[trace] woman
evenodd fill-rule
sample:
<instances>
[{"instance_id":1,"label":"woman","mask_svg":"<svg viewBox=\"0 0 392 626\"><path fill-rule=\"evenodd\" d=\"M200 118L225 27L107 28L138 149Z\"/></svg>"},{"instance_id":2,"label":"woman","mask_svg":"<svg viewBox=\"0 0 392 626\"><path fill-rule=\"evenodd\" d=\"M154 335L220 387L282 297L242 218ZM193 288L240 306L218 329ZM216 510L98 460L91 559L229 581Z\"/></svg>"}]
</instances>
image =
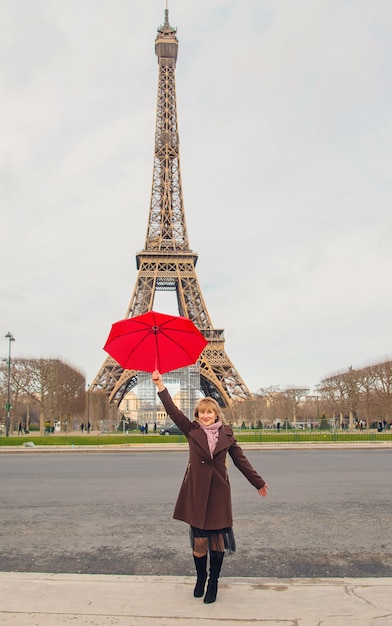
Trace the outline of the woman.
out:
<instances>
[{"instance_id":1,"label":"woman","mask_svg":"<svg viewBox=\"0 0 392 626\"><path fill-rule=\"evenodd\" d=\"M167 413L188 439L189 449L189 461L176 504L173 517L189 524L193 554L197 575L197 580L194 592L194 597L203 597L207 575L207 552L210 551L210 566L208 583L204 603L212 603L216 601L219 574L221 570L225 549L231 552L235 551L235 543L232 528L233 521L232 517L231 494L226 465L226 456L228 452L235 464L262 497L267 495L268 486L251 465L236 442L231 426L226 425L218 403L213 398L202 398L195 409L195 420L192 422L177 408L165 386L161 374L155 370L152 375L152 381L156 385L159 396Z\"/></svg>"}]
</instances>

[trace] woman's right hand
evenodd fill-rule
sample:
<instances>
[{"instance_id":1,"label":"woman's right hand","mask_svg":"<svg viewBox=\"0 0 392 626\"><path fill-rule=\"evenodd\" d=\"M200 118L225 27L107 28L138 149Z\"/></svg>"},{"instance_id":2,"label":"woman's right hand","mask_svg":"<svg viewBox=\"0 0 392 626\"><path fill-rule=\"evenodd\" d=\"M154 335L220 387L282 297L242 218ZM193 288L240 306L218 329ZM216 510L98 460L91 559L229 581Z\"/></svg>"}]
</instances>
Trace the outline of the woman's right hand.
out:
<instances>
[{"instance_id":1,"label":"woman's right hand","mask_svg":"<svg viewBox=\"0 0 392 626\"><path fill-rule=\"evenodd\" d=\"M162 376L158 370L156 370L152 372L152 381L156 386L158 389L158 391L163 391L165 388L165 386L163 382Z\"/></svg>"}]
</instances>

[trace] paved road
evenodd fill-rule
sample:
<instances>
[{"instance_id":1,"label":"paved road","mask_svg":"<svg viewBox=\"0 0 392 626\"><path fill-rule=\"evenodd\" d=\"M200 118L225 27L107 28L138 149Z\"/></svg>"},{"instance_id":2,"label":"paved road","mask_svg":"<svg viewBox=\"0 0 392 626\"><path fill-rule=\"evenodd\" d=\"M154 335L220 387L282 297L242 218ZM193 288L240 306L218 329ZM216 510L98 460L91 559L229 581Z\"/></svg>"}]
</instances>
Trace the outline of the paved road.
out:
<instances>
[{"instance_id":1,"label":"paved road","mask_svg":"<svg viewBox=\"0 0 392 626\"><path fill-rule=\"evenodd\" d=\"M145 452L44 454L34 451L21 454L0 455L0 571L17 571L157 575L189 575L193 572L186 524L172 520L172 511L187 461L187 452ZM392 576L392 450L298 450L250 451L247 456L270 485L269 498L262 499L232 464L228 470L232 487L237 553L225 560L224 576L301 577L359 577Z\"/></svg>"}]
</instances>

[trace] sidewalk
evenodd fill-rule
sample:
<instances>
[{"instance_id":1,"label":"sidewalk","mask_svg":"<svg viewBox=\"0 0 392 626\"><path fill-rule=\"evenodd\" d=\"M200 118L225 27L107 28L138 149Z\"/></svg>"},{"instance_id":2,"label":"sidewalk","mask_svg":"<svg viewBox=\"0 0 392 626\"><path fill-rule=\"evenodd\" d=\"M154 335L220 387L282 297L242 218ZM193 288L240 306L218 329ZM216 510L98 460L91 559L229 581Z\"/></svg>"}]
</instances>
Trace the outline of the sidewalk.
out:
<instances>
[{"instance_id":1,"label":"sidewalk","mask_svg":"<svg viewBox=\"0 0 392 626\"><path fill-rule=\"evenodd\" d=\"M392 626L392 578L342 579L297 579L221 578L216 604L207 605L193 597L194 579L189 577L122 576L104 575L11 573L0 572L0 623L9 626L239 626L355 626Z\"/></svg>"}]
</instances>

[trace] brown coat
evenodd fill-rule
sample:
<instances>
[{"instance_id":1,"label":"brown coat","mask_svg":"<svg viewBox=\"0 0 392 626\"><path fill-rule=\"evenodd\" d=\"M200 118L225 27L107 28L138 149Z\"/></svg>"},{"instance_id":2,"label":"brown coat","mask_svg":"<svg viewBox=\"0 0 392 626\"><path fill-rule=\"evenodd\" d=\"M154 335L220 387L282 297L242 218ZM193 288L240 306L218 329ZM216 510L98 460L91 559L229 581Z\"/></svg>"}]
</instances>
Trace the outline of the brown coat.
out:
<instances>
[{"instance_id":1,"label":"brown coat","mask_svg":"<svg viewBox=\"0 0 392 626\"><path fill-rule=\"evenodd\" d=\"M219 436L216 448L212 459L209 449L206 435L197 421L191 422L174 404L166 388L159 396L168 414L188 439L189 447L189 461L175 507L173 517L197 528L208 530L216 530L229 527L233 525L231 499L231 491L225 462L227 452L231 457L234 464L257 490L262 488L265 482L254 469L235 440L233 432L230 426L224 425L219 429Z\"/></svg>"}]
</instances>

